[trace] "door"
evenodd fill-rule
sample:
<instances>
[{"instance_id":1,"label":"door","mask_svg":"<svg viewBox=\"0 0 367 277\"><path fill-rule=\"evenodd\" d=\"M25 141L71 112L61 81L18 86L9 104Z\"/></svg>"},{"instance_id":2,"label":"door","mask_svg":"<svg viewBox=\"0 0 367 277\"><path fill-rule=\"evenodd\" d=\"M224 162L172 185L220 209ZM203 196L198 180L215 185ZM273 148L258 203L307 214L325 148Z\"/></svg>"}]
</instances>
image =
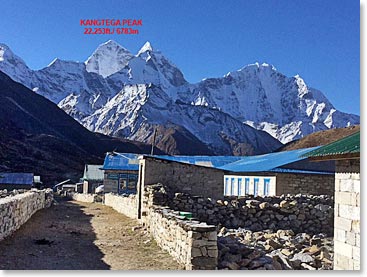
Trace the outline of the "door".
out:
<instances>
[{"instance_id":1,"label":"door","mask_svg":"<svg viewBox=\"0 0 367 277\"><path fill-rule=\"evenodd\" d=\"M254 196L256 197L258 194L258 188L259 182L259 178L254 178Z\"/></svg>"}]
</instances>

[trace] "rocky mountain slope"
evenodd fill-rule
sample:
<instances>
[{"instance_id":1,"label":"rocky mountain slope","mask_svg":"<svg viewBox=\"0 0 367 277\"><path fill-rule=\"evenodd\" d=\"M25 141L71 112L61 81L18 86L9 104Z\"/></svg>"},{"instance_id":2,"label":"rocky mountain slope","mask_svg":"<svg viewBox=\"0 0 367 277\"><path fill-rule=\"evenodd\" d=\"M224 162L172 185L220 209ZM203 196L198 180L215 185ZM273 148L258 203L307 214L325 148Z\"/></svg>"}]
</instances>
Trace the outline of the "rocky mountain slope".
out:
<instances>
[{"instance_id":1,"label":"rocky mountain slope","mask_svg":"<svg viewBox=\"0 0 367 277\"><path fill-rule=\"evenodd\" d=\"M37 175L41 175L47 185L52 185L63 178L71 178L77 181L82 175L85 163L103 163L105 152L114 150L122 152L150 153L150 146L121 139L113 138L103 135L90 132L50 101L43 97L31 91L23 85L15 82L6 75L0 71L0 172L10 171L15 172L33 172Z\"/></svg>"},{"instance_id":2,"label":"rocky mountain slope","mask_svg":"<svg viewBox=\"0 0 367 277\"><path fill-rule=\"evenodd\" d=\"M4 44L0 44L0 68L14 79L54 102L90 130L144 142L150 142L153 126L161 126L160 131L171 130L169 126L183 130L192 141L200 142L206 150L215 154L260 154L279 148L280 144L274 138L285 143L316 131L359 124L359 116L343 113L337 110L320 91L309 87L300 76L288 77L280 73L271 65L257 63L229 73L222 77L205 79L193 85L186 81L182 72L148 42L134 55L114 41L108 41L98 47L85 63L64 61L57 59L44 69L33 71ZM172 145L178 145L174 138L169 145L170 153L175 153ZM258 132L248 126L255 128L264 132Z\"/></svg>"},{"instance_id":3,"label":"rocky mountain slope","mask_svg":"<svg viewBox=\"0 0 367 277\"><path fill-rule=\"evenodd\" d=\"M328 144L360 131L360 125L351 126L343 128L339 128L321 131L313 133L302 138L298 140L293 141L286 144L279 149L279 151L286 151L298 149L324 145Z\"/></svg>"}]
</instances>

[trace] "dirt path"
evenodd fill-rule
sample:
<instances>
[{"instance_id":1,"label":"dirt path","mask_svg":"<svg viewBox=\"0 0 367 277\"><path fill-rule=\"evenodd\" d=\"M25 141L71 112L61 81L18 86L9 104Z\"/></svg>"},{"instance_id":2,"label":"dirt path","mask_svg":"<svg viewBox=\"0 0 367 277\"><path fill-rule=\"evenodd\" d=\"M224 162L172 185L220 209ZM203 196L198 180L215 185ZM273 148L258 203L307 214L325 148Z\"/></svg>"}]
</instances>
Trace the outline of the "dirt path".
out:
<instances>
[{"instance_id":1,"label":"dirt path","mask_svg":"<svg viewBox=\"0 0 367 277\"><path fill-rule=\"evenodd\" d=\"M160 249L147 233L143 229L131 230L138 225L136 221L118 213L111 208L97 203L92 204L58 199L58 205L38 212L25 224L11 236L0 242L0 270L15 269L62 269L85 270L100 269L104 270L111 269L119 270L130 269L154 270L173 269L183 269L167 253Z\"/></svg>"}]
</instances>

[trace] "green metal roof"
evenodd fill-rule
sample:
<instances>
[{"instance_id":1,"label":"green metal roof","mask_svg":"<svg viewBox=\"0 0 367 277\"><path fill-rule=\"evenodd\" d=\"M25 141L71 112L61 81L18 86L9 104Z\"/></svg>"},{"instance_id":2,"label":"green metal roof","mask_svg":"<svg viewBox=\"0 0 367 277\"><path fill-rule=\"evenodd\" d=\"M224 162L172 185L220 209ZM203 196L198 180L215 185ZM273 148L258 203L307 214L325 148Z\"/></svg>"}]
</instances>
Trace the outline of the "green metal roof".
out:
<instances>
[{"instance_id":1,"label":"green metal roof","mask_svg":"<svg viewBox=\"0 0 367 277\"><path fill-rule=\"evenodd\" d=\"M311 158L314 157L333 156L338 155L355 154L359 154L360 152L360 131L356 133L326 145L305 154L302 156Z\"/></svg>"}]
</instances>

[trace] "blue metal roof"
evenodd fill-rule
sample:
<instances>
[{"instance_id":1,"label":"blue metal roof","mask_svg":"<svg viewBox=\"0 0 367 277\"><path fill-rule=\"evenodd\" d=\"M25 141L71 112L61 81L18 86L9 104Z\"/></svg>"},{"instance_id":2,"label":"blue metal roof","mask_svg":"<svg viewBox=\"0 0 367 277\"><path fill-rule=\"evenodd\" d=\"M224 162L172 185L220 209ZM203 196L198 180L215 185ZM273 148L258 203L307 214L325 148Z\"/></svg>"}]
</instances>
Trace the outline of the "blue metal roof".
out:
<instances>
[{"instance_id":1,"label":"blue metal roof","mask_svg":"<svg viewBox=\"0 0 367 277\"><path fill-rule=\"evenodd\" d=\"M33 185L33 173L0 173L0 184L25 185Z\"/></svg>"},{"instance_id":2,"label":"blue metal roof","mask_svg":"<svg viewBox=\"0 0 367 277\"><path fill-rule=\"evenodd\" d=\"M118 153L114 152L112 153L107 153L104 162L103 167L100 169L105 170L137 170L139 169L139 165L138 158L139 154L125 153Z\"/></svg>"},{"instance_id":3,"label":"blue metal roof","mask_svg":"<svg viewBox=\"0 0 367 277\"><path fill-rule=\"evenodd\" d=\"M235 172L255 172L270 171L274 169L285 165L291 163L306 159L300 155L302 155L316 149L321 146L316 147L279 152L266 154L262 155L242 157L241 159L235 162L219 167L219 169Z\"/></svg>"},{"instance_id":4,"label":"blue metal roof","mask_svg":"<svg viewBox=\"0 0 367 277\"><path fill-rule=\"evenodd\" d=\"M239 160L244 157L238 156L178 156L158 155L143 155L145 156L172 161L176 162L185 163L202 166L212 167L217 168L227 164L232 163Z\"/></svg>"}]
</instances>

